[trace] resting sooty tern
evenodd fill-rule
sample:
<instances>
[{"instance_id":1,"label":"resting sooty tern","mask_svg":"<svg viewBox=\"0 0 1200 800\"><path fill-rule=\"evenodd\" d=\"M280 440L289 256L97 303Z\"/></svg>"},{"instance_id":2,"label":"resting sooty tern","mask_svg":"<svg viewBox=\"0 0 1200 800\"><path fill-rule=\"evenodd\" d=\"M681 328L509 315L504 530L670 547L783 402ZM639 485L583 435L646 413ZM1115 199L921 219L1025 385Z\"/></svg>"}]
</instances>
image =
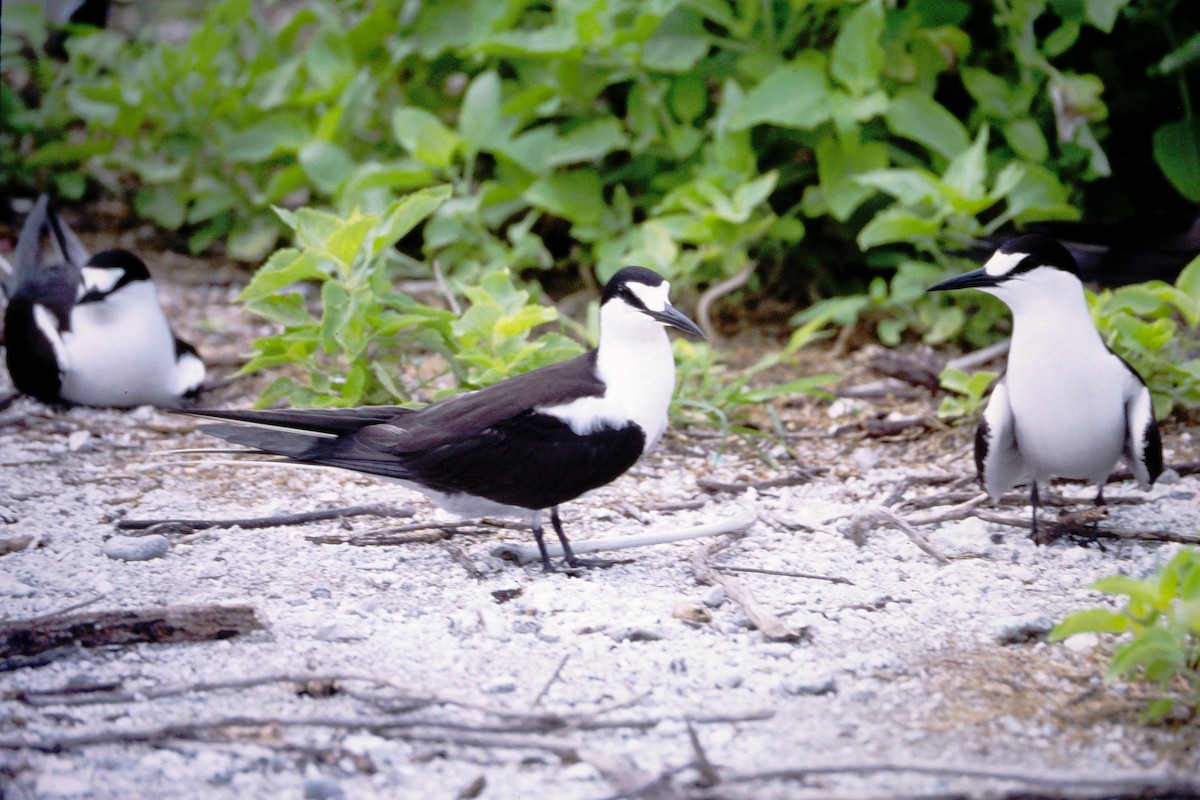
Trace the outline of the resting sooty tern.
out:
<instances>
[{"instance_id":1,"label":"resting sooty tern","mask_svg":"<svg viewBox=\"0 0 1200 800\"><path fill-rule=\"evenodd\" d=\"M569 566L579 566L563 530L557 506L618 478L658 441L665 430L676 370L666 325L703 337L699 327L668 303L669 284L653 270L629 266L616 273L604 287L600 309L599 347L575 358L501 381L491 386L416 409L393 406L337 410L230 411L195 410L188 413L254 425L210 425L202 431L295 462L332 466L387 477L425 494L446 510L465 516L502 515L530 519L545 571L551 569L540 520L546 508Z\"/></svg>"},{"instance_id":2,"label":"resting sooty tern","mask_svg":"<svg viewBox=\"0 0 1200 800\"><path fill-rule=\"evenodd\" d=\"M155 288L145 264L135 255L119 248L91 255L48 206L48 199L42 196L27 219L18 240L5 292L11 297L5 312L6 361L16 389L47 403L60 402L106 407L128 407L146 404L175 407L198 390L206 371L194 348L174 335L159 305ZM42 233L48 228L56 260L43 264Z\"/></svg>"},{"instance_id":3,"label":"resting sooty tern","mask_svg":"<svg viewBox=\"0 0 1200 800\"><path fill-rule=\"evenodd\" d=\"M1103 487L1117 460L1124 459L1142 488L1148 488L1162 471L1161 442L1148 389L1136 371L1108 348L1091 320L1075 260L1058 241L1041 235L1022 235L1001 246L982 268L938 283L927 291L977 288L1003 300L1013 313L1013 331L1006 373L995 386L975 436L975 459L980 481L994 502L1014 484L1027 479L1031 485L1032 535L1037 536L1038 483L1057 477L1086 480L1098 484L1097 505L1103 505Z\"/></svg>"}]
</instances>

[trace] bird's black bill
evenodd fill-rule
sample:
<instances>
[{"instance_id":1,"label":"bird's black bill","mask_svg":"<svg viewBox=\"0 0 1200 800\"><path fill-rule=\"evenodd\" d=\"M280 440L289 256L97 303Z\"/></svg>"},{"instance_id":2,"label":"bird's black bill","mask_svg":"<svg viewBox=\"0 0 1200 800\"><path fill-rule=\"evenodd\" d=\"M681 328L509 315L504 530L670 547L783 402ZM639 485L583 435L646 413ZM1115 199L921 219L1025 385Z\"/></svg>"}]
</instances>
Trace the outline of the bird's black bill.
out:
<instances>
[{"instance_id":1,"label":"bird's black bill","mask_svg":"<svg viewBox=\"0 0 1200 800\"><path fill-rule=\"evenodd\" d=\"M664 324L672 326L701 338L707 338L701 329L691 320L668 303L662 311L645 311L650 317Z\"/></svg>"},{"instance_id":2,"label":"bird's black bill","mask_svg":"<svg viewBox=\"0 0 1200 800\"><path fill-rule=\"evenodd\" d=\"M996 286L999 281L996 276L989 275L981 268L940 282L928 288L927 292L973 288L982 288Z\"/></svg>"}]
</instances>

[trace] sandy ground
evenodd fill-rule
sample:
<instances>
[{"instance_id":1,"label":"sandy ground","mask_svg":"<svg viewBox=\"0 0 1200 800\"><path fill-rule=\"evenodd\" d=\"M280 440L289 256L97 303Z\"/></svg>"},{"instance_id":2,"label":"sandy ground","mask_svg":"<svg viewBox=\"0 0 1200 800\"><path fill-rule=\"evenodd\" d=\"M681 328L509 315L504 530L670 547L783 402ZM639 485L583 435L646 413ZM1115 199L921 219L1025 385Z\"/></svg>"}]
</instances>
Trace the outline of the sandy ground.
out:
<instances>
[{"instance_id":1,"label":"sandy ground","mask_svg":"<svg viewBox=\"0 0 1200 800\"><path fill-rule=\"evenodd\" d=\"M1043 633L1066 613L1105 602L1088 584L1118 571L1143 577L1170 557L1178 545L1143 542L1034 546L1020 530L971 518L918 527L938 561L893 526L880 526L855 543L847 520L887 501L902 515L914 499L970 489L969 430L870 440L820 402L801 400L788 413L801 462L772 469L743 448L678 431L628 475L564 509L566 528L576 542L687 528L753 511L758 520L744 533L616 552L622 563L573 575L513 565L492 555L497 544L531 544L529 533L487 525L418 531L434 541L361 546L382 528L450 520L417 494L363 476L329 471L241 468L173 450L218 444L196 432L194 420L151 410L52 409L20 399L0 416L0 542L31 538L23 549L0 556L0 618L8 622L57 613L214 604L249 604L264 629L220 641L76 649L45 665L0 673L0 794L6 798L686 798L1119 796L1150 786L1200 787L1200 751L1196 723L1153 728L1137 725L1137 689L1102 682L1105 649L1085 637L1049 645ZM1200 478L1168 476L1145 494L1129 483L1109 487L1112 515L1103 525L1138 530L1200 531ZM164 530L128 540L113 520L252 517L360 504L412 508L412 520L358 516L311 524L254 529ZM208 356L244 348L226 287L196 285L165 290L169 304L216 309L188 332ZM1168 463L1196 459L1200 429L1177 423L1164 430ZM824 468L817 477L738 491L705 490L702 482L748 483L797 474L797 466ZM220 405L249 405L252 393L236 383L209 398ZM958 485L914 485L897 494L911 477L962 476ZM860 402L834 408L852 415L891 407ZM736 601L737 587L702 582L736 580L758 609ZM1069 484L1060 490L1085 505L1092 492ZM161 554L146 560L126 560L140 548ZM918 398L907 411L933 409L932 400Z\"/></svg>"}]
</instances>

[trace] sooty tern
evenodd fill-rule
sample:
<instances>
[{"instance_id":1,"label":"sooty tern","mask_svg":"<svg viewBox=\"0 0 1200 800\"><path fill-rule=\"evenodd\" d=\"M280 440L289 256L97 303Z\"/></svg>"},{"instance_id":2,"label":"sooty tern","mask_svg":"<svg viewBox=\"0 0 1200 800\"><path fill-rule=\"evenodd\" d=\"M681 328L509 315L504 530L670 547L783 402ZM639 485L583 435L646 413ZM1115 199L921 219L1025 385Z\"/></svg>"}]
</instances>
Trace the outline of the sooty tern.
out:
<instances>
[{"instance_id":1,"label":"sooty tern","mask_svg":"<svg viewBox=\"0 0 1200 800\"><path fill-rule=\"evenodd\" d=\"M9 302L4 314L7 368L17 389L46 403L61 402L104 407L128 407L145 404L175 406L198 391L206 371L194 348L174 335L159 304L155 288L145 264L134 254L117 248L91 255L49 206L44 194L33 208L22 229L5 284ZM51 263L43 260L42 235L48 229L55 254Z\"/></svg>"},{"instance_id":2,"label":"sooty tern","mask_svg":"<svg viewBox=\"0 0 1200 800\"><path fill-rule=\"evenodd\" d=\"M203 426L202 431L292 461L337 467L390 478L425 494L445 509L463 516L503 515L530 519L545 571L551 569L541 524L542 511L550 508L550 520L561 543L568 566L579 566L562 528L557 506L618 478L658 441L665 430L676 370L666 325L703 337L699 328L668 302L669 284L653 270L629 266L617 272L604 287L600 309L599 347L575 358L504 380L496 384L416 409L393 406L341 410L191 411L185 413L244 423Z\"/></svg>"},{"instance_id":3,"label":"sooty tern","mask_svg":"<svg viewBox=\"0 0 1200 800\"><path fill-rule=\"evenodd\" d=\"M1107 346L1091 320L1075 259L1057 240L1033 233L1015 238L1002 245L982 268L935 284L928 291L977 288L1003 300L1013 313L1013 332L1006 372L994 388L976 432L975 459L981 484L994 501L1019 481L1029 480L1032 506L1032 536L1037 536L1038 484L1056 477L1087 480L1098 485L1096 505L1104 504L1103 487L1117 460L1124 459L1143 490L1149 487L1162 471L1161 442L1149 391L1137 372Z\"/></svg>"}]
</instances>

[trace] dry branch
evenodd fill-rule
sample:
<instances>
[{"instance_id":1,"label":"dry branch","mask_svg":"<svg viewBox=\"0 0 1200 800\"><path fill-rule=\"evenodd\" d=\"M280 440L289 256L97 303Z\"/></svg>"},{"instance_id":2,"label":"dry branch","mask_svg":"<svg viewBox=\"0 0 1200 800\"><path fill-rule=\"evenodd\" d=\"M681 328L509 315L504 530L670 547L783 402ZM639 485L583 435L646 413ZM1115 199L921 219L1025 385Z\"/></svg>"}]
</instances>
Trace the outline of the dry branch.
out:
<instances>
[{"instance_id":1,"label":"dry branch","mask_svg":"<svg viewBox=\"0 0 1200 800\"><path fill-rule=\"evenodd\" d=\"M115 522L115 527L121 530L143 530L154 529L160 532L169 529L173 532L188 532L213 528L238 527L245 529L254 529L305 524L362 515L385 517L412 517L416 512L411 508L380 505L363 505L260 517L228 519L120 519Z\"/></svg>"},{"instance_id":2,"label":"dry branch","mask_svg":"<svg viewBox=\"0 0 1200 800\"><path fill-rule=\"evenodd\" d=\"M708 562L711 557L729 544L729 542L714 542L697 549L689 559L694 574L698 582L705 584L719 585L724 588L727 596L740 606L753 625L767 638L774 641L800 641L808 636L807 628L793 628L776 615L760 606L749 590L734 576L721 574Z\"/></svg>"},{"instance_id":3,"label":"dry branch","mask_svg":"<svg viewBox=\"0 0 1200 800\"><path fill-rule=\"evenodd\" d=\"M68 653L75 647L91 648L149 642L153 643L228 639L234 636L263 628L251 606L178 606L146 609L83 613L11 622L0 624L0 672L46 664Z\"/></svg>"},{"instance_id":4,"label":"dry branch","mask_svg":"<svg viewBox=\"0 0 1200 800\"><path fill-rule=\"evenodd\" d=\"M738 514L730 518L713 523L680 530L663 531L601 540L587 540L572 544L572 548L577 555L596 552L618 550L651 545L669 543L740 531L751 526L757 520L757 512L753 509L742 509ZM507 543L491 550L492 555L523 565L540 559L540 551L536 546L511 543ZM561 557L563 553L560 543L545 542L547 550L551 558Z\"/></svg>"},{"instance_id":5,"label":"dry branch","mask_svg":"<svg viewBox=\"0 0 1200 800\"><path fill-rule=\"evenodd\" d=\"M751 489L759 490L784 487L804 484L826 472L825 468L811 468L801 470L791 475L776 478L746 482L722 482L704 478L698 478L696 482L698 487L710 493L726 492L731 493L738 493Z\"/></svg>"}]
</instances>

